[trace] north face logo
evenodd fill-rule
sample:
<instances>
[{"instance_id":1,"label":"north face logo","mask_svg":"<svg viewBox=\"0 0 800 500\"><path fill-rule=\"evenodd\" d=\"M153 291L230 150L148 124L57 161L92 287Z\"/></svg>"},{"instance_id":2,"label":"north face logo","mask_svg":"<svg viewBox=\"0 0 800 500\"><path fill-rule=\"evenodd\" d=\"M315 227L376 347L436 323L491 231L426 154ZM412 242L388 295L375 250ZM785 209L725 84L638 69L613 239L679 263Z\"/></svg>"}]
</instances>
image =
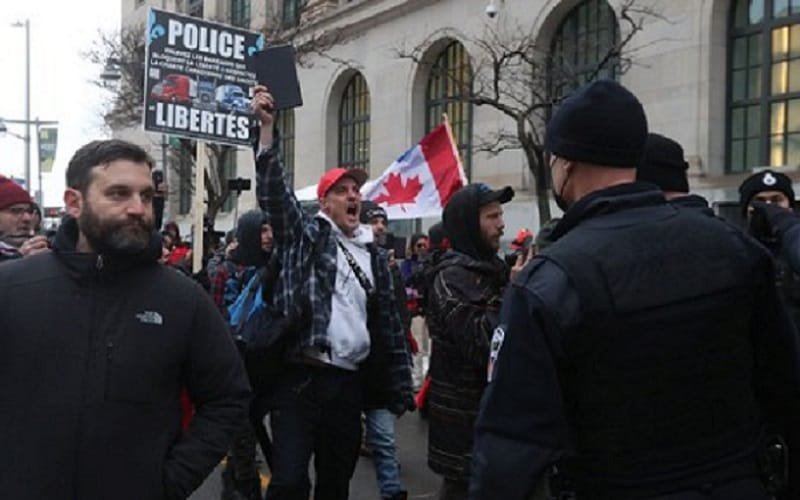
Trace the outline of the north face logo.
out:
<instances>
[{"instance_id":1,"label":"north face logo","mask_svg":"<svg viewBox=\"0 0 800 500\"><path fill-rule=\"evenodd\" d=\"M134 315L140 322L145 324L162 325L163 323L163 319L160 313L152 311L145 311Z\"/></svg>"}]
</instances>

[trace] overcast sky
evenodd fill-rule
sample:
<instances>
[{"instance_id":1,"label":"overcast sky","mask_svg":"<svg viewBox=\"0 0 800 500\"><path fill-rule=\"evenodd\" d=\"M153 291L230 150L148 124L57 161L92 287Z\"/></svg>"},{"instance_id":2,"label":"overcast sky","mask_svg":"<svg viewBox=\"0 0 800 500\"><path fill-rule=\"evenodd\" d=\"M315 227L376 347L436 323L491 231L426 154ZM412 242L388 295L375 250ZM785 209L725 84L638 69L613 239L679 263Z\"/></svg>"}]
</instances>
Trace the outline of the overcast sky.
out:
<instances>
[{"instance_id":1,"label":"overcast sky","mask_svg":"<svg viewBox=\"0 0 800 500\"><path fill-rule=\"evenodd\" d=\"M23 1L3 1L0 10L0 77L0 117L7 119L25 119L25 29L10 26L17 20L30 19L31 95L31 119L59 120L59 141L53 174L44 174L44 206L61 206L66 165L70 157L79 146L93 139L105 137L102 119L103 103L108 97L90 82L102 69L84 60L80 55L89 49L99 30L109 31L119 29L121 7L119 0L27 0ZM24 178L24 142L9 135L0 138L0 173ZM37 163L35 128L31 127L31 169L32 185L36 186ZM24 136L24 126L8 124L9 130Z\"/></svg>"}]
</instances>

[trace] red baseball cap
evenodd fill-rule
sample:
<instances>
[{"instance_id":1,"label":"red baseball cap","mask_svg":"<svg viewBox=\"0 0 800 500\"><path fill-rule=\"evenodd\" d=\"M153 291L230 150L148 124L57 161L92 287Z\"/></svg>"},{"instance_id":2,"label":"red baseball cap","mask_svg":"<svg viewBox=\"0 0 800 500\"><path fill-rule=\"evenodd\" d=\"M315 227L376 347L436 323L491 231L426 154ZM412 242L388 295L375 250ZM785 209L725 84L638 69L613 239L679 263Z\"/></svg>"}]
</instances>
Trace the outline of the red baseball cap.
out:
<instances>
[{"instance_id":1,"label":"red baseball cap","mask_svg":"<svg viewBox=\"0 0 800 500\"><path fill-rule=\"evenodd\" d=\"M322 175L317 186L317 195L319 199L323 198L334 185L343 178L348 177L355 181L359 188L365 183L368 177L368 173L364 170L360 168L349 168L337 167L326 172Z\"/></svg>"}]
</instances>

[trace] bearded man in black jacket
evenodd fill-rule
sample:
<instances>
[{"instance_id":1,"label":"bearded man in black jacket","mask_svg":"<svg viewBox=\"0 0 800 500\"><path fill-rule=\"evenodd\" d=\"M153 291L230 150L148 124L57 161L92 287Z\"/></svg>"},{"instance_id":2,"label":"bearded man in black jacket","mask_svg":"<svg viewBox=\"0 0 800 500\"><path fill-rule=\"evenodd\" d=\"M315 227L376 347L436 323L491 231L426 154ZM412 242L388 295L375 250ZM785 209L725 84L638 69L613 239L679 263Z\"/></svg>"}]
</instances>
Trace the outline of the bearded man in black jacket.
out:
<instances>
[{"instance_id":1,"label":"bearded man in black jacket","mask_svg":"<svg viewBox=\"0 0 800 500\"><path fill-rule=\"evenodd\" d=\"M64 199L69 217L62 223L51 252L4 264L0 271L0 444L11 457L0 475L0 489L4 497L18 499L186 499L223 457L245 417L251 394L241 361L227 327L208 295L189 279L158 263L162 245L153 225L151 159L139 146L116 140L90 142L77 151L69 163ZM180 389L186 388L196 410L188 430L181 432Z\"/></svg>"}]
</instances>

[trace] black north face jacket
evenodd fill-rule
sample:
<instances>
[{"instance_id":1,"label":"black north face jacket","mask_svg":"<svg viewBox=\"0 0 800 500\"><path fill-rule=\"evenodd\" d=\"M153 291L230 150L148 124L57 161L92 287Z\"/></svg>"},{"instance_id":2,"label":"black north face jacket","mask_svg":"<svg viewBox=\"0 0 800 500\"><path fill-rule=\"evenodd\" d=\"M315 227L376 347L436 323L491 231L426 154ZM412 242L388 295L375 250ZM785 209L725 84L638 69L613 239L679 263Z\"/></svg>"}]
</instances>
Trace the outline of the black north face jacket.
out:
<instances>
[{"instance_id":1,"label":"black north face jacket","mask_svg":"<svg viewBox=\"0 0 800 500\"><path fill-rule=\"evenodd\" d=\"M220 460L246 416L250 393L242 365L227 327L208 296L189 279L155 261L161 244L155 237L148 251L121 259L74 252L78 228L73 220L63 224L53 253L34 256L0 266L0 445L8 457L0 474L0 491L5 499L174 499L188 497ZM185 386L197 411L187 432L181 433L179 395Z\"/></svg>"}]
</instances>

